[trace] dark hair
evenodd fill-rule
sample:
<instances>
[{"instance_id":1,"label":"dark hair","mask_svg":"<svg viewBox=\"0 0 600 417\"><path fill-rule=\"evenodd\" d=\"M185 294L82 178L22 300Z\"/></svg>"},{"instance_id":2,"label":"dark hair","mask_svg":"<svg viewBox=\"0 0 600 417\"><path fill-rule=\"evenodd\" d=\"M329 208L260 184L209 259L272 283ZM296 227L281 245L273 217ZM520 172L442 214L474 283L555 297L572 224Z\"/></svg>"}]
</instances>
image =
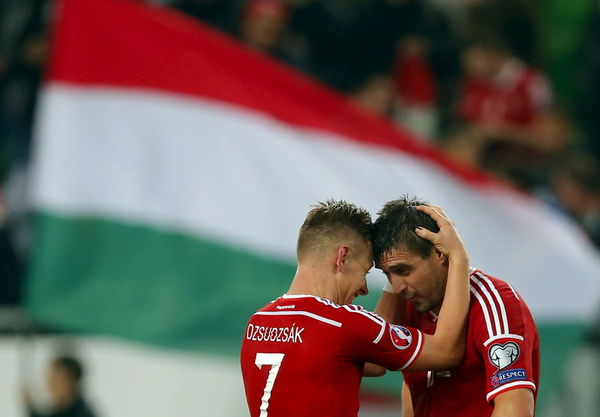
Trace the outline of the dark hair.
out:
<instances>
[{"instance_id":1,"label":"dark hair","mask_svg":"<svg viewBox=\"0 0 600 417\"><path fill-rule=\"evenodd\" d=\"M416 227L423 227L434 232L438 232L439 228L437 224L430 216L425 213L415 209L416 206L428 204L427 203L407 196L404 196L396 200L393 200L385 204L378 214L378 217L374 224L373 252L376 262L380 261L382 257L393 250L403 246L409 251L417 254L425 259L431 255L434 247L431 242L418 236L415 232Z\"/></svg>"},{"instance_id":2,"label":"dark hair","mask_svg":"<svg viewBox=\"0 0 600 417\"><path fill-rule=\"evenodd\" d=\"M300 230L297 247L298 256L305 251L310 248L318 247L325 242L345 238L359 238L370 243L372 235L372 221L371 216L368 211L342 200L335 200L331 199L324 202L320 202L312 207L305 220Z\"/></svg>"},{"instance_id":3,"label":"dark hair","mask_svg":"<svg viewBox=\"0 0 600 417\"><path fill-rule=\"evenodd\" d=\"M80 361L70 356L59 356L54 359L53 363L57 366L64 370L71 380L76 383L80 382L83 376L83 368Z\"/></svg>"}]
</instances>

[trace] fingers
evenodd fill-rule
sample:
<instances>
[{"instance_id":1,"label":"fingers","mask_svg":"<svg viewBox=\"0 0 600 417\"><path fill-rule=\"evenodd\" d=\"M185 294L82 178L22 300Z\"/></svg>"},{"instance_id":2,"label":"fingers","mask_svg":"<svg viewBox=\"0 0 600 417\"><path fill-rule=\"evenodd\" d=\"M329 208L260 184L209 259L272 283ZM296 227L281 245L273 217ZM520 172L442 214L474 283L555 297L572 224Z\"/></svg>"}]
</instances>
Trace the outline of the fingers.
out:
<instances>
[{"instance_id":1,"label":"fingers","mask_svg":"<svg viewBox=\"0 0 600 417\"><path fill-rule=\"evenodd\" d=\"M437 206L429 205L415 206L416 209L423 212L427 214L441 227L443 222L452 223L448 217L442 208Z\"/></svg>"},{"instance_id":2,"label":"fingers","mask_svg":"<svg viewBox=\"0 0 600 417\"><path fill-rule=\"evenodd\" d=\"M422 238L426 239L435 244L436 242L437 234L429 230L422 227L418 227L415 231L418 236Z\"/></svg>"}]
</instances>

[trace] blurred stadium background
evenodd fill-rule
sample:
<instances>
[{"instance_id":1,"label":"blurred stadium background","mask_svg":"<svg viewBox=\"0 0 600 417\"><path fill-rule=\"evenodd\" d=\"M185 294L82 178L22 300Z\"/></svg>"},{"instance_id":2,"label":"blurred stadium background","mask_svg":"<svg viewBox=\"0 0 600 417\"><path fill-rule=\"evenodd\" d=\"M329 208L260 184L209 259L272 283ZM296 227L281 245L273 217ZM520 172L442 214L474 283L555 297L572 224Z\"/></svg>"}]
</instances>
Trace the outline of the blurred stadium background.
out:
<instances>
[{"instance_id":1,"label":"blurred stadium background","mask_svg":"<svg viewBox=\"0 0 600 417\"><path fill-rule=\"evenodd\" d=\"M600 416L600 162L600 5L597 1L523 0L62 0L3 0L0 11L0 416L28 416L22 397L22 387L30 387L36 407L47 408L51 400L44 383L47 362L58 353L80 357L86 369L84 393L99 417L193 415L223 417L247 415L237 357L246 319L255 310L285 291L294 272L295 234L312 202L332 197L348 199L375 213L384 202L407 192L444 206L461 231L474 265L509 282L526 298L538 324L542 345L542 375L537 416ZM364 380L361 417L398 416L401 374ZM382 285L382 276L375 271L369 276L370 294L357 302L373 309Z\"/></svg>"}]
</instances>

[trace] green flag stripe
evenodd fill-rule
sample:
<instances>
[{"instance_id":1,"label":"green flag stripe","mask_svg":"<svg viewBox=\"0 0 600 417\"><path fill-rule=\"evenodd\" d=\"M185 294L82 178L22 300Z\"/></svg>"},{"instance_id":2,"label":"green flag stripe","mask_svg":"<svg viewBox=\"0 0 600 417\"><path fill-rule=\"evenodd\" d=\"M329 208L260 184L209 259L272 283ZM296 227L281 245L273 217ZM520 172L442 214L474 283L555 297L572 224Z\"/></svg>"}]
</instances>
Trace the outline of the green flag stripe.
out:
<instances>
[{"instance_id":1,"label":"green flag stripe","mask_svg":"<svg viewBox=\"0 0 600 417\"><path fill-rule=\"evenodd\" d=\"M187 349L203 349L212 348L236 351L247 319L255 310L286 291L295 270L294 265L266 258L195 237L138 225L87 217L70 218L41 212L37 217L37 239L28 288L28 304L32 314L50 324L73 330L113 335L139 341Z\"/></svg>"}]
</instances>

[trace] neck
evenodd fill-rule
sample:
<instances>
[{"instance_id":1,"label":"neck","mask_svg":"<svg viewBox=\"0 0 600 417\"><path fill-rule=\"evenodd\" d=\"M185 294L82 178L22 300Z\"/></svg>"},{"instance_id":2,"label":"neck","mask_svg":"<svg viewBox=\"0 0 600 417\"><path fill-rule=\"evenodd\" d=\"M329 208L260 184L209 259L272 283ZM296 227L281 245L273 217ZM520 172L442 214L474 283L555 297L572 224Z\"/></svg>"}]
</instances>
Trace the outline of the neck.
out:
<instances>
[{"instance_id":1,"label":"neck","mask_svg":"<svg viewBox=\"0 0 600 417\"><path fill-rule=\"evenodd\" d=\"M299 265L293 280L287 293L289 295L300 295L300 294L316 296L330 300L338 304L342 302L340 294L335 283L335 277L330 274L323 273L321 268L314 266Z\"/></svg>"}]
</instances>

